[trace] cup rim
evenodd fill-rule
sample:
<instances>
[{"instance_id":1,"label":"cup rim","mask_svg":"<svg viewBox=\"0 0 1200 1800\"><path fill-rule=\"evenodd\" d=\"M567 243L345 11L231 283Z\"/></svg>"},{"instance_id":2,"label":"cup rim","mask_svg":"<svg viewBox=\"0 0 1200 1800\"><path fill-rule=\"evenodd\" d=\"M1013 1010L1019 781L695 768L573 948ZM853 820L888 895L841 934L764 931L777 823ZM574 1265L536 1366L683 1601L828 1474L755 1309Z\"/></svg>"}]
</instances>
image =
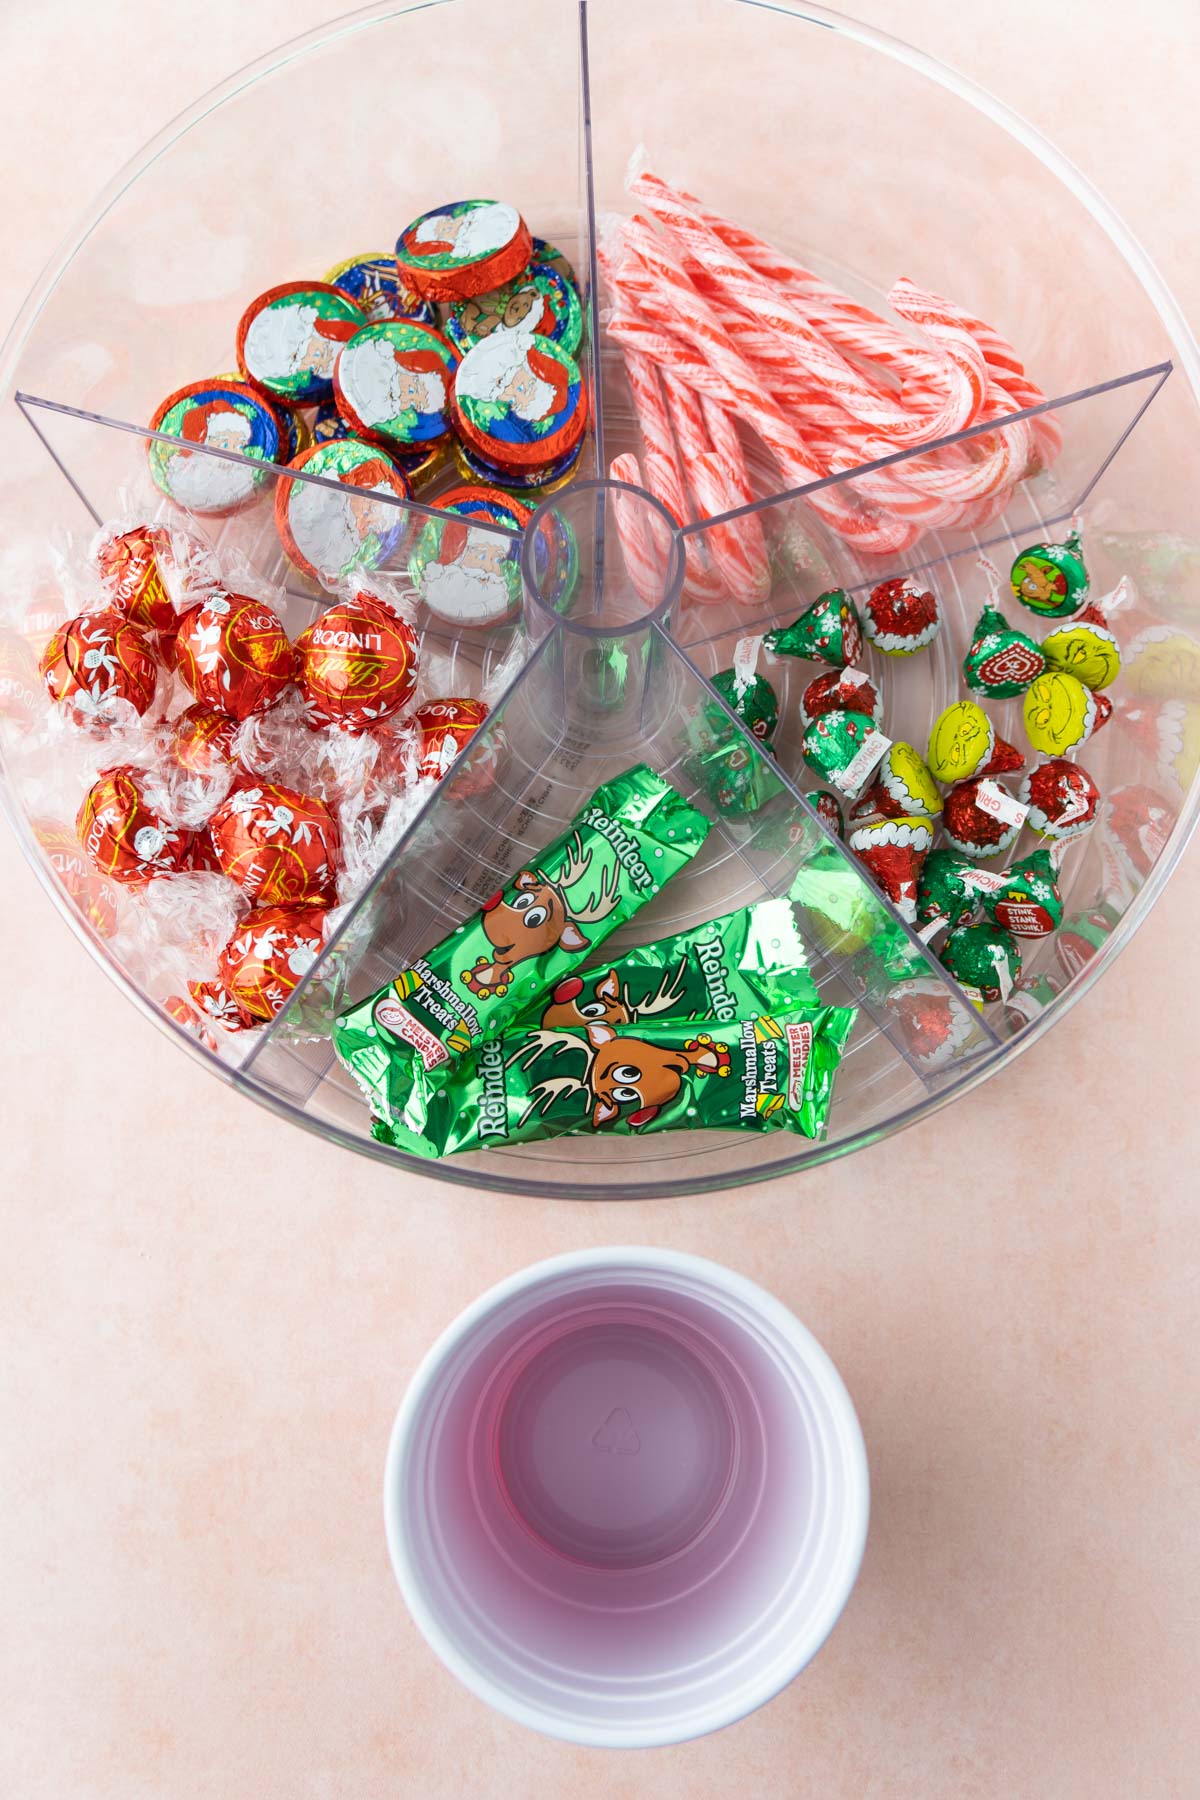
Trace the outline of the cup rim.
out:
<instances>
[{"instance_id":1,"label":"cup rim","mask_svg":"<svg viewBox=\"0 0 1200 1800\"><path fill-rule=\"evenodd\" d=\"M524 1266L488 1288L452 1319L422 1356L405 1392L393 1424L385 1464L382 1497L387 1544L395 1578L415 1623L435 1654L466 1688L502 1715L560 1741L600 1748L650 1748L688 1741L737 1722L776 1696L804 1669L825 1643L854 1589L865 1549L870 1513L869 1471L865 1443L857 1413L842 1376L819 1341L785 1304L753 1280L707 1257L652 1246L618 1245L567 1252ZM515 1297L560 1276L602 1270L685 1275L726 1293L775 1330L797 1355L828 1405L843 1458L847 1496L835 1579L827 1583L810 1619L796 1635L790 1651L724 1703L711 1706L698 1726L690 1718L628 1727L577 1722L534 1706L494 1684L457 1645L425 1600L422 1585L401 1524L403 1484L416 1423L445 1364L477 1326Z\"/></svg>"}]
</instances>

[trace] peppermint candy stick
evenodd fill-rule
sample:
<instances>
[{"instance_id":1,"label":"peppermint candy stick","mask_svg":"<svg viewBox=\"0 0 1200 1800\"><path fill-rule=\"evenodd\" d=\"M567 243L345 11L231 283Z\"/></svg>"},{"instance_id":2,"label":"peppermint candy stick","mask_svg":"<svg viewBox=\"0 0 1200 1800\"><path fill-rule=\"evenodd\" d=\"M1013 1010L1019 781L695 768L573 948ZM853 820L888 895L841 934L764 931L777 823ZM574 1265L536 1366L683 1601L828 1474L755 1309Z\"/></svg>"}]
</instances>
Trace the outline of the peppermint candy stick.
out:
<instances>
[{"instance_id":1,"label":"peppermint candy stick","mask_svg":"<svg viewBox=\"0 0 1200 1800\"><path fill-rule=\"evenodd\" d=\"M681 525L688 523L691 515L677 457L676 441L663 392L661 375L653 361L626 347L624 357L630 392L643 443L642 468L648 490L665 505ZM684 539L686 560L685 597L705 604L729 598L727 587L717 571L709 566L699 541L693 535Z\"/></svg>"},{"instance_id":2,"label":"peppermint candy stick","mask_svg":"<svg viewBox=\"0 0 1200 1800\"><path fill-rule=\"evenodd\" d=\"M897 448L953 434L973 421L985 395L986 369L982 352L965 330L953 334L938 311L925 305L918 289L909 295L901 283L902 299L922 306L940 328L935 340L942 356L926 354L919 388L913 385L911 368L900 394L888 397L869 381L789 301L785 292L745 262L706 225L698 209L677 195L669 202L652 178L635 178L634 189L693 262L704 267L709 298L718 293L726 303L757 318L791 347L797 360L852 416L882 432ZM654 260L650 245L661 242L634 220L626 233L640 255Z\"/></svg>"},{"instance_id":3,"label":"peppermint candy stick","mask_svg":"<svg viewBox=\"0 0 1200 1800\"><path fill-rule=\"evenodd\" d=\"M822 479L826 472L791 424L760 388L742 358L693 293L686 314L642 271L632 278L627 259L615 288L621 303L607 324L611 336L678 374L689 388L706 394L747 421L763 439L789 485L801 486ZM841 491L827 490L807 497L814 510L838 533L870 553L896 552L912 546L920 530L882 519L865 507L855 508ZM639 304L636 313L623 303L634 284Z\"/></svg>"}]
</instances>

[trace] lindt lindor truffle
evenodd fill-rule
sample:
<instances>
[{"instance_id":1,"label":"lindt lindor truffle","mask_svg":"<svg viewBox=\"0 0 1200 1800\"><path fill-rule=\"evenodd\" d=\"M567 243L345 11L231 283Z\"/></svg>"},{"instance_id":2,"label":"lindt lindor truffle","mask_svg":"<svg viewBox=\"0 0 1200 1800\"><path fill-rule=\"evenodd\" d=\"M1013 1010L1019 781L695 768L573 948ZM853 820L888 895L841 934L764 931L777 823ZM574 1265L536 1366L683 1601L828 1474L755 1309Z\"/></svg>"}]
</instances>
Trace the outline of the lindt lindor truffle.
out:
<instances>
[{"instance_id":1,"label":"lindt lindor truffle","mask_svg":"<svg viewBox=\"0 0 1200 1800\"><path fill-rule=\"evenodd\" d=\"M894 578L879 584L873 589L863 607L862 620L864 634L876 649L890 656L909 656L929 646L941 630L942 616L939 602L934 592L906 578Z\"/></svg>"},{"instance_id":2,"label":"lindt lindor truffle","mask_svg":"<svg viewBox=\"0 0 1200 1800\"><path fill-rule=\"evenodd\" d=\"M102 732L147 712L155 698L158 669L147 637L120 612L109 610L82 614L62 625L52 636L43 653L39 669L49 695L79 728Z\"/></svg>"},{"instance_id":3,"label":"lindt lindor truffle","mask_svg":"<svg viewBox=\"0 0 1200 1800\"><path fill-rule=\"evenodd\" d=\"M190 834L167 822L149 805L144 794L142 772L124 764L105 772L92 786L81 805L76 822L77 836L98 872L127 887L139 887L156 878L171 876L183 866L190 844Z\"/></svg>"},{"instance_id":4,"label":"lindt lindor truffle","mask_svg":"<svg viewBox=\"0 0 1200 1800\"><path fill-rule=\"evenodd\" d=\"M440 1084L418 1065L410 1085L392 1109L372 1123L376 1137L421 1155L436 1156L547 1138L577 1131L631 1136L671 1129L792 1130L814 1138L825 1130L836 1070L857 1009L825 1007L756 1015L709 1028L694 1021L666 1019L616 1026L595 1022L580 1030L514 1030L476 1046Z\"/></svg>"},{"instance_id":5,"label":"lindt lindor truffle","mask_svg":"<svg viewBox=\"0 0 1200 1800\"><path fill-rule=\"evenodd\" d=\"M315 720L336 724L349 731L362 731L401 709L415 692L418 664L418 641L412 626L388 603L364 589L327 609L297 638L294 648L297 677Z\"/></svg>"},{"instance_id":6,"label":"lindt lindor truffle","mask_svg":"<svg viewBox=\"0 0 1200 1800\"><path fill-rule=\"evenodd\" d=\"M423 779L441 780L488 716L488 708L482 700L459 696L428 702L413 714L412 724L417 734L417 775ZM494 770L489 764L469 790L462 788L461 793L477 792L490 783Z\"/></svg>"},{"instance_id":7,"label":"lindt lindor truffle","mask_svg":"<svg viewBox=\"0 0 1200 1800\"><path fill-rule=\"evenodd\" d=\"M182 681L198 702L241 720L276 703L295 676L293 648L275 611L267 602L252 596L216 590L181 617L176 643L177 668Z\"/></svg>"},{"instance_id":8,"label":"lindt lindor truffle","mask_svg":"<svg viewBox=\"0 0 1200 1800\"><path fill-rule=\"evenodd\" d=\"M265 1022L274 1017L319 956L324 941L325 913L320 908L264 906L253 909L240 924L221 953L218 964L218 977L237 1007L256 1022Z\"/></svg>"},{"instance_id":9,"label":"lindt lindor truffle","mask_svg":"<svg viewBox=\"0 0 1200 1800\"><path fill-rule=\"evenodd\" d=\"M857 663L863 649L863 625L854 602L843 589L825 591L791 624L766 633L763 640L765 648L772 654L827 662L837 669Z\"/></svg>"},{"instance_id":10,"label":"lindt lindor truffle","mask_svg":"<svg viewBox=\"0 0 1200 1800\"><path fill-rule=\"evenodd\" d=\"M631 950L610 963L568 975L521 1017L515 1028L582 1029L598 1021L613 1026L636 1025L649 1018L712 1019L725 1023L761 1010L772 1011L821 1003L790 901L769 899Z\"/></svg>"},{"instance_id":11,"label":"lindt lindor truffle","mask_svg":"<svg viewBox=\"0 0 1200 1800\"><path fill-rule=\"evenodd\" d=\"M377 1117L385 1121L400 1117L419 1070L447 1072L457 1058L499 1033L568 975L615 930L658 893L669 878L690 861L708 834L708 820L656 773L639 764L598 788L565 832L525 866L475 914L397 974L387 986L347 1010L334 1025L334 1049L367 1094Z\"/></svg>"},{"instance_id":12,"label":"lindt lindor truffle","mask_svg":"<svg viewBox=\"0 0 1200 1800\"><path fill-rule=\"evenodd\" d=\"M319 799L278 783L265 782L236 787L213 815L208 830L223 872L240 886L254 905L264 906L326 906L334 902L340 849L338 827L327 806Z\"/></svg>"},{"instance_id":13,"label":"lindt lindor truffle","mask_svg":"<svg viewBox=\"0 0 1200 1800\"><path fill-rule=\"evenodd\" d=\"M1014 595L1031 610L1045 617L1067 617L1081 610L1088 597L1088 578L1078 534L1073 531L1063 543L1038 543L1021 550L1011 566L1010 582Z\"/></svg>"}]
</instances>

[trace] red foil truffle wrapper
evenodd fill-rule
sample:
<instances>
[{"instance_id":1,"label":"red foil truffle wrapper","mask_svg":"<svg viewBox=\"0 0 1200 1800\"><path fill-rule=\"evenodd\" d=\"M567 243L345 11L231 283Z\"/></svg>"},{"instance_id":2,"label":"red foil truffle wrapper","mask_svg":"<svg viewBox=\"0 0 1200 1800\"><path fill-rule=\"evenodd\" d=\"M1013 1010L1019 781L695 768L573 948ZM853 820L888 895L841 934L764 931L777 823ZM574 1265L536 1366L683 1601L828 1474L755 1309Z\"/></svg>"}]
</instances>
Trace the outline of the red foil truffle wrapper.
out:
<instances>
[{"instance_id":1,"label":"red foil truffle wrapper","mask_svg":"<svg viewBox=\"0 0 1200 1800\"><path fill-rule=\"evenodd\" d=\"M141 773L127 764L104 773L86 795L76 820L77 837L97 871L127 887L141 887L154 878L172 876L184 867L190 848L190 834L164 821L147 803L141 784Z\"/></svg>"},{"instance_id":2,"label":"red foil truffle wrapper","mask_svg":"<svg viewBox=\"0 0 1200 1800\"><path fill-rule=\"evenodd\" d=\"M1095 824L1100 801L1100 793L1092 777L1080 765L1062 757L1054 757L1038 762L1025 778L1021 788L1021 798L1028 807L1028 823L1035 832L1050 839L1067 840L1083 835Z\"/></svg>"},{"instance_id":3,"label":"red foil truffle wrapper","mask_svg":"<svg viewBox=\"0 0 1200 1800\"><path fill-rule=\"evenodd\" d=\"M942 821L945 837L951 846L969 857L986 858L999 854L1014 843L1026 818L1026 806L990 778L976 777L956 785L945 798Z\"/></svg>"},{"instance_id":4,"label":"red foil truffle wrapper","mask_svg":"<svg viewBox=\"0 0 1200 1800\"><path fill-rule=\"evenodd\" d=\"M420 778L441 780L474 733L488 716L488 709L484 702L470 698L448 698L427 703L414 714L412 722L418 734L417 773ZM463 797L483 791L491 783L495 773L495 755L481 761L479 768L457 790Z\"/></svg>"},{"instance_id":5,"label":"red foil truffle wrapper","mask_svg":"<svg viewBox=\"0 0 1200 1800\"><path fill-rule=\"evenodd\" d=\"M44 706L44 695L35 658L24 638L15 633L0 629L0 719L6 720L23 732L32 727Z\"/></svg>"},{"instance_id":6,"label":"red foil truffle wrapper","mask_svg":"<svg viewBox=\"0 0 1200 1800\"><path fill-rule=\"evenodd\" d=\"M255 1023L268 1021L275 1016L320 954L324 938L325 913L315 908L262 907L250 913L222 951L218 966L220 979L236 1006Z\"/></svg>"},{"instance_id":7,"label":"red foil truffle wrapper","mask_svg":"<svg viewBox=\"0 0 1200 1800\"><path fill-rule=\"evenodd\" d=\"M280 784L265 783L237 787L210 820L209 833L223 872L238 884L255 905L288 907L326 906L334 902L340 849L338 829L332 815L322 801Z\"/></svg>"},{"instance_id":8,"label":"red foil truffle wrapper","mask_svg":"<svg viewBox=\"0 0 1200 1800\"><path fill-rule=\"evenodd\" d=\"M198 701L172 720L166 753L177 767L189 775L212 777L233 766L237 759L236 749L239 726L234 718Z\"/></svg>"},{"instance_id":9,"label":"red foil truffle wrapper","mask_svg":"<svg viewBox=\"0 0 1200 1800\"><path fill-rule=\"evenodd\" d=\"M416 686L419 644L412 626L383 601L366 594L330 607L301 634L295 644L296 672L314 718L352 730L363 730L398 711L411 698Z\"/></svg>"},{"instance_id":10,"label":"red foil truffle wrapper","mask_svg":"<svg viewBox=\"0 0 1200 1800\"><path fill-rule=\"evenodd\" d=\"M112 609L79 615L60 627L48 642L41 659L40 672L53 701L65 708L79 727L105 730L119 722L126 707L143 716L153 702L157 681L157 666L146 635L119 612Z\"/></svg>"},{"instance_id":11,"label":"red foil truffle wrapper","mask_svg":"<svg viewBox=\"0 0 1200 1800\"><path fill-rule=\"evenodd\" d=\"M188 1017L177 1011L171 1014L195 1030L195 1015L206 1024L216 1025L226 1032L236 1032L254 1027L260 1022L243 1009L223 981L219 979L208 981L189 980L187 984L188 1002L176 998L175 1005L181 1008L190 1008L194 1017ZM202 1029L196 1033L215 1050L219 1041ZM172 1003L168 1001L166 1010L172 1011Z\"/></svg>"},{"instance_id":12,"label":"red foil truffle wrapper","mask_svg":"<svg viewBox=\"0 0 1200 1800\"><path fill-rule=\"evenodd\" d=\"M163 578L159 553L165 553L166 536L161 528L140 525L100 539L92 554L110 605L142 630L169 640L173 638L178 622L178 616Z\"/></svg>"},{"instance_id":13,"label":"red foil truffle wrapper","mask_svg":"<svg viewBox=\"0 0 1200 1800\"><path fill-rule=\"evenodd\" d=\"M802 721L807 725L815 718L829 711L841 709L860 713L878 723L882 710L882 700L878 687L868 675L849 667L844 669L830 670L818 676L806 686L801 698L800 707Z\"/></svg>"},{"instance_id":14,"label":"red foil truffle wrapper","mask_svg":"<svg viewBox=\"0 0 1200 1800\"><path fill-rule=\"evenodd\" d=\"M277 701L294 678L295 662L292 646L274 609L262 600L240 594L216 593L185 613L180 621L177 642L177 665L180 676L196 700L235 719L243 720Z\"/></svg>"},{"instance_id":15,"label":"red foil truffle wrapper","mask_svg":"<svg viewBox=\"0 0 1200 1800\"><path fill-rule=\"evenodd\" d=\"M117 890L92 867L85 856L76 833L70 826L45 819L33 821L33 831L60 883L78 913L100 937L112 936L118 924Z\"/></svg>"}]
</instances>

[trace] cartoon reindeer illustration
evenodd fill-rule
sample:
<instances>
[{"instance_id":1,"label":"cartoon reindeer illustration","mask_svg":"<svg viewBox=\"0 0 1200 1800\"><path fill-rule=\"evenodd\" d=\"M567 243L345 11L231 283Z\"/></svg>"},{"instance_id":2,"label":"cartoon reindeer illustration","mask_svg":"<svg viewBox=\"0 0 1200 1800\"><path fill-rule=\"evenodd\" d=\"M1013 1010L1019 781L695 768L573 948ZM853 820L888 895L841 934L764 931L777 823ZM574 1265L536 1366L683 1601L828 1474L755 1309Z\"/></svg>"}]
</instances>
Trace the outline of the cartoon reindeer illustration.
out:
<instances>
[{"instance_id":1,"label":"cartoon reindeer illustration","mask_svg":"<svg viewBox=\"0 0 1200 1800\"><path fill-rule=\"evenodd\" d=\"M704 1033L678 1047L656 1045L617 1032L609 1025L590 1021L585 1033L540 1029L527 1033L527 1040L507 1062L530 1069L542 1056L553 1053L556 1063L566 1057L583 1057L582 1072L544 1076L531 1087L531 1100L520 1124L536 1112L545 1112L558 1099L578 1092L586 1095L590 1103L590 1125L597 1131L621 1118L636 1131L648 1124L678 1096L689 1071L704 1076L729 1074L729 1048ZM622 1108L631 1106L635 1109L622 1115Z\"/></svg>"},{"instance_id":2,"label":"cartoon reindeer illustration","mask_svg":"<svg viewBox=\"0 0 1200 1800\"><path fill-rule=\"evenodd\" d=\"M623 986L615 969L604 971L594 970L565 977L553 989L541 1017L542 1028L584 1029L593 1022L621 1025L661 1014L669 1015L677 1009L684 993L688 956L684 954L675 968L664 974L655 993L640 1000L633 999L627 984Z\"/></svg>"},{"instance_id":3,"label":"cartoon reindeer illustration","mask_svg":"<svg viewBox=\"0 0 1200 1800\"><path fill-rule=\"evenodd\" d=\"M502 888L482 905L481 915L484 932L495 953L491 959L479 957L472 969L462 971L461 978L470 991L478 995L507 993L515 965L560 946L572 952L587 950L589 941L579 926L604 920L615 908L619 901L620 871L615 861L601 876L598 889L578 904L569 898L569 891L585 878L592 864L593 851L583 852L580 837L575 833L559 873L554 878L539 868L520 869L514 880L515 897L509 902Z\"/></svg>"}]
</instances>

